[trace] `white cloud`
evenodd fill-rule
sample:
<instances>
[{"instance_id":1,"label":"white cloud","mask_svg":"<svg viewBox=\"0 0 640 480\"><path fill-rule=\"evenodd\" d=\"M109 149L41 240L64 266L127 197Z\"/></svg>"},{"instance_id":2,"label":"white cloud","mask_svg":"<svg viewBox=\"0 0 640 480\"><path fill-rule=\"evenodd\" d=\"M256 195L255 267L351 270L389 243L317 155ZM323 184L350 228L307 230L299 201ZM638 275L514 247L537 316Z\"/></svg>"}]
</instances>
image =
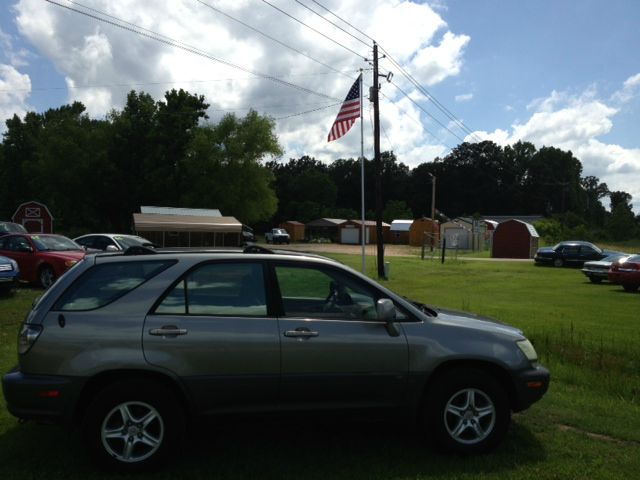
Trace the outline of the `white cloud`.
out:
<instances>
[{"instance_id":1,"label":"white cloud","mask_svg":"<svg viewBox=\"0 0 640 480\"><path fill-rule=\"evenodd\" d=\"M599 138L613 130L613 119L619 110L608 105L602 100L598 99L594 89L590 88L577 97L566 93L553 91L548 97L534 101L528 107L534 112L526 122L513 124L510 130L498 129L492 132L474 132L481 138L491 140L501 145L512 144L520 140L532 142L538 147L552 146L571 151L583 163L583 175L595 175L607 184L611 190L624 190L632 195L636 210L640 207L640 186L637 181L640 170L640 149L625 148L619 145L603 143ZM625 87L633 83L626 81Z\"/></svg>"},{"instance_id":2,"label":"white cloud","mask_svg":"<svg viewBox=\"0 0 640 480\"><path fill-rule=\"evenodd\" d=\"M612 95L612 100L622 103L626 103L628 102L637 96L640 90L640 73L639 73L628 78L623 84L623 88Z\"/></svg>"},{"instance_id":3,"label":"white cloud","mask_svg":"<svg viewBox=\"0 0 640 480\"><path fill-rule=\"evenodd\" d=\"M462 102L466 102L472 100L473 96L473 94L471 93L467 93L465 94L456 95L455 97L455 101L459 103Z\"/></svg>"},{"instance_id":4,"label":"white cloud","mask_svg":"<svg viewBox=\"0 0 640 480\"><path fill-rule=\"evenodd\" d=\"M4 121L15 114L21 117L25 115L28 108L27 99L31 91L31 82L29 76L21 73L12 66L4 64L0 64L0 123L0 133L6 128Z\"/></svg>"}]
</instances>

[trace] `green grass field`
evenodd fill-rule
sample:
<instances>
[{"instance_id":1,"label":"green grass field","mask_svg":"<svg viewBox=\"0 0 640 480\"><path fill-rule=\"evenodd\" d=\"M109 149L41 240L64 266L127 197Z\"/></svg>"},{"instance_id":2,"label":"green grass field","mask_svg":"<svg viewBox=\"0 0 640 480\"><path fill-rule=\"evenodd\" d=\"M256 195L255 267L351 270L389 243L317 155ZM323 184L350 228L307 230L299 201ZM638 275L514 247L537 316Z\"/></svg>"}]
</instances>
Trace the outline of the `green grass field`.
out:
<instances>
[{"instance_id":1,"label":"green grass field","mask_svg":"<svg viewBox=\"0 0 640 480\"><path fill-rule=\"evenodd\" d=\"M429 451L419 434L392 424L378 421L312 420L298 416L286 419L266 418L206 422L187 442L181 455L164 471L147 476L151 478L396 479L636 479L640 468L640 293L630 294L611 284L591 285L578 269L535 268L531 263L475 261L421 261L415 258L391 257L391 278L383 284L405 296L436 305L484 314L520 327L534 342L543 363L552 370L552 385L544 399L525 412L515 415L507 440L492 454L475 457L447 455ZM94 470L85 458L79 436L56 427L30 424L21 425L0 407L0 478L94 479L110 477ZM18 326L39 290L22 289L12 295L0 297L0 370L7 371L16 361L15 339ZM359 256L331 255L358 270ZM375 275L374 257L368 258L368 274Z\"/></svg>"}]
</instances>

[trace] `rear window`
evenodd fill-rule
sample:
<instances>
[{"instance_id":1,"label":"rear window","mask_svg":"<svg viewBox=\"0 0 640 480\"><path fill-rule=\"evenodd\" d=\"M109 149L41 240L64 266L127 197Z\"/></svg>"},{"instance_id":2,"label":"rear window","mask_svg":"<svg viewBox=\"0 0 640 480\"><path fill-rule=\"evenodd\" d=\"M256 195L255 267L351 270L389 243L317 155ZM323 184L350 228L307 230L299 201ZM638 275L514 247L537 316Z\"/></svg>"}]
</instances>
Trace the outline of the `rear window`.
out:
<instances>
[{"instance_id":1,"label":"rear window","mask_svg":"<svg viewBox=\"0 0 640 480\"><path fill-rule=\"evenodd\" d=\"M66 290L53 308L58 311L70 311L93 310L100 308L116 300L166 269L176 262L172 260L163 260L161 261L127 262L108 263L95 266L86 272L74 282L70 288Z\"/></svg>"}]
</instances>

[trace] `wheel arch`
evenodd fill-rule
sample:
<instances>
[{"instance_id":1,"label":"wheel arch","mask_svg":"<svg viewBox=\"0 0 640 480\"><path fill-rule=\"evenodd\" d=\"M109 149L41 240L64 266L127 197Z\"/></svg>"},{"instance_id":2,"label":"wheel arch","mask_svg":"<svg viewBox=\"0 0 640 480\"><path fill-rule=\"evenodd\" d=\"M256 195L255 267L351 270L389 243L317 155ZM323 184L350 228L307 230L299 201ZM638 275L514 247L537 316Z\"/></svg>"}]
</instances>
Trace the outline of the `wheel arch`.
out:
<instances>
[{"instance_id":1,"label":"wheel arch","mask_svg":"<svg viewBox=\"0 0 640 480\"><path fill-rule=\"evenodd\" d=\"M506 392L511 410L514 410L517 403L517 395L514 383L512 377L506 369L498 364L483 360L467 359L458 359L444 362L438 365L432 373L428 377L422 390L420 405L424 402L431 388L435 385L438 380L454 370L459 370L470 369L481 370L489 374L496 379Z\"/></svg>"},{"instance_id":2,"label":"wheel arch","mask_svg":"<svg viewBox=\"0 0 640 480\"><path fill-rule=\"evenodd\" d=\"M114 383L127 380L143 380L155 382L166 387L174 394L176 399L182 407L186 418L190 420L192 416L193 408L193 404L183 385L176 379L161 372L130 369L123 370L111 370L102 372L90 378L84 385L73 408L72 417L74 425L77 426L81 424L84 418L86 411L92 400L101 390Z\"/></svg>"}]
</instances>

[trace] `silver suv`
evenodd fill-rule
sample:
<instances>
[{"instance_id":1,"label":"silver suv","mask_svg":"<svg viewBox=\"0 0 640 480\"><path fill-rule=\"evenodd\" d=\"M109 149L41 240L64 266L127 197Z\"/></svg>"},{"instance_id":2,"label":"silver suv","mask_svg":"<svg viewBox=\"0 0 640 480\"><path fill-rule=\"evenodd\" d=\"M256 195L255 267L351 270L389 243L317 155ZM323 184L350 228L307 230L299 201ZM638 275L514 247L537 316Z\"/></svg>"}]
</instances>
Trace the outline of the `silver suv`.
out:
<instances>
[{"instance_id":1,"label":"silver suv","mask_svg":"<svg viewBox=\"0 0 640 480\"><path fill-rule=\"evenodd\" d=\"M336 261L311 255L276 252L253 246L243 251L157 253L139 248L132 252L90 255L60 278L35 304L22 325L18 340L19 366L3 377L3 389L10 413L22 419L49 420L80 427L91 455L103 466L128 472L153 467L174 455L190 422L204 415L264 411L387 409L418 423L440 447L468 453L489 451L505 437L512 412L524 410L544 395L549 385L549 372L538 364L535 350L520 330L488 319L409 301Z\"/></svg>"}]
</instances>

